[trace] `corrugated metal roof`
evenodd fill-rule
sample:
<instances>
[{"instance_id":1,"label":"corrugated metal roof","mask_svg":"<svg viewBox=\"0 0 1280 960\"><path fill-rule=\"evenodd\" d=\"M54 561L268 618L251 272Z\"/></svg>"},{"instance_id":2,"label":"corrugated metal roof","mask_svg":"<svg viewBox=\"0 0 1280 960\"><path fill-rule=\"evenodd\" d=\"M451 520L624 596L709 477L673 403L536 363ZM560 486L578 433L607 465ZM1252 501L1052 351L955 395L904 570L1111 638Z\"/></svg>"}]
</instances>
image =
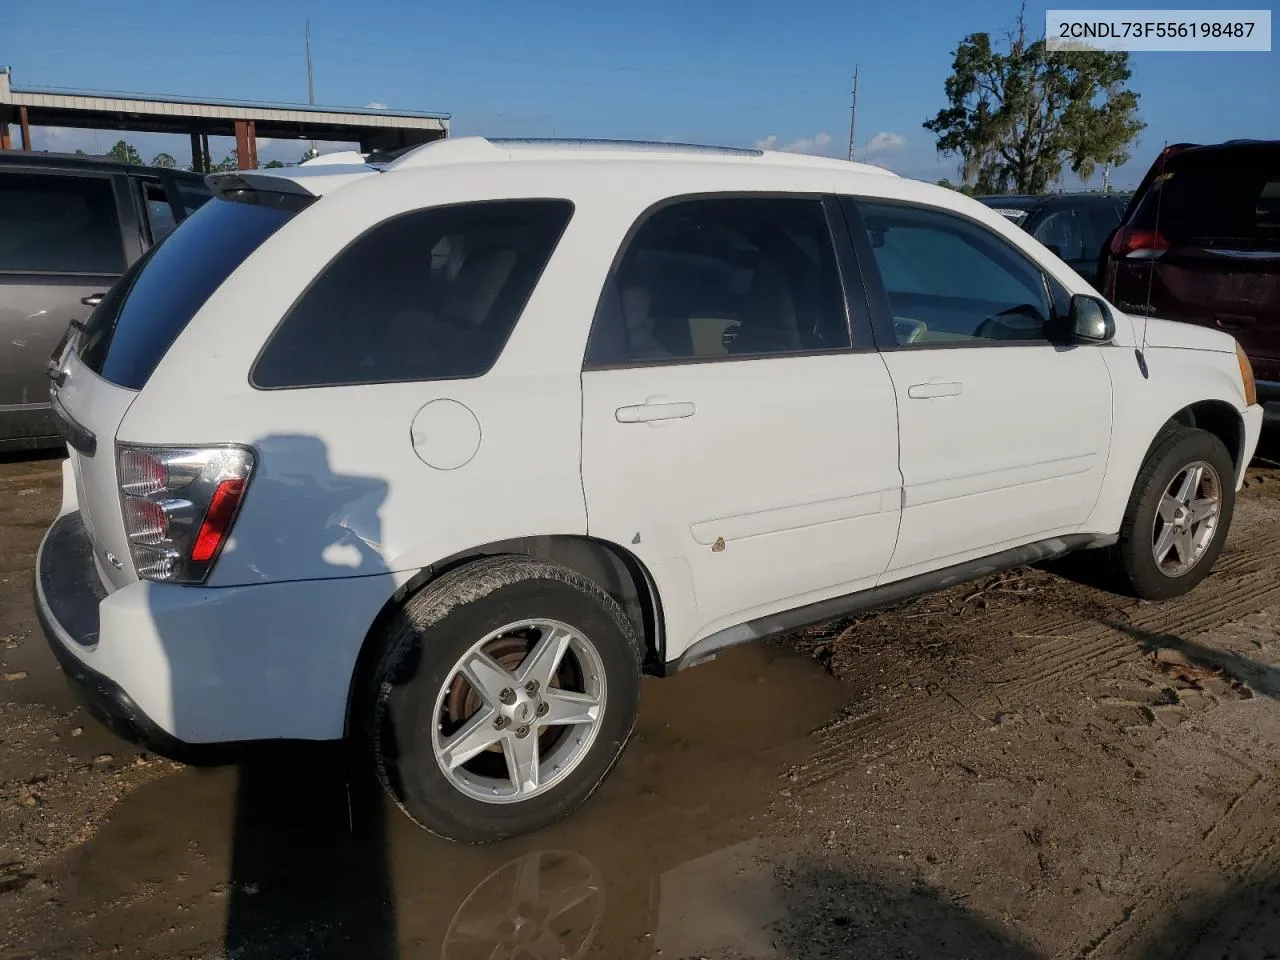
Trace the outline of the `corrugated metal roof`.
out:
<instances>
[{"instance_id":1,"label":"corrugated metal roof","mask_svg":"<svg viewBox=\"0 0 1280 960\"><path fill-rule=\"evenodd\" d=\"M0 103L57 109L118 111L175 116L209 117L214 115L233 118L314 121L388 127L435 127L450 119L450 114L419 111L397 111L363 107L343 107L303 104L161 95L127 92L83 90L53 87L12 87L0 81Z\"/></svg>"}]
</instances>

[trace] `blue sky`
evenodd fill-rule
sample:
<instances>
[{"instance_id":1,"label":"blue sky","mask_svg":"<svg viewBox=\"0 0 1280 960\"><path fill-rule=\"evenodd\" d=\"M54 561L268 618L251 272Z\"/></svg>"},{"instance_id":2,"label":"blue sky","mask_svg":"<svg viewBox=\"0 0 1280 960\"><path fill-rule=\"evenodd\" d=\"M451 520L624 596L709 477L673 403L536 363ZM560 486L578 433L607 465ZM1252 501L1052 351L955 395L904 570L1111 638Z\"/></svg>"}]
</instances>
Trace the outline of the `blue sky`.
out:
<instances>
[{"instance_id":1,"label":"blue sky","mask_svg":"<svg viewBox=\"0 0 1280 960\"><path fill-rule=\"evenodd\" d=\"M957 42L970 32L1005 33L1017 16L1018 4L1009 0L912 0L875 4L811 0L647 0L637 3L476 0L428 0L410 5L291 0L221 6L166 3L6 0L0 6L0 63L12 66L14 86L57 86L201 96L306 102L303 20L311 18L317 103L451 112L454 134L625 137L750 145L758 142L843 156L848 139L850 76L859 64L858 153L911 177L955 176L956 159L936 157L932 137L920 124L943 106L943 86ZM1237 137L1280 138L1280 45L1268 53L1133 53L1134 80L1147 126L1129 164L1113 176L1115 186L1134 185L1165 140L1213 141ZM38 134L37 147L106 150L118 134L52 131ZM186 138L132 136L146 158L164 148L186 161ZM260 149L260 158L297 159L303 144L273 142ZM1028 5L1028 22L1042 30L1045 5ZM1194 8L1249 6L1200 2ZM214 144L215 157L232 144Z\"/></svg>"}]
</instances>

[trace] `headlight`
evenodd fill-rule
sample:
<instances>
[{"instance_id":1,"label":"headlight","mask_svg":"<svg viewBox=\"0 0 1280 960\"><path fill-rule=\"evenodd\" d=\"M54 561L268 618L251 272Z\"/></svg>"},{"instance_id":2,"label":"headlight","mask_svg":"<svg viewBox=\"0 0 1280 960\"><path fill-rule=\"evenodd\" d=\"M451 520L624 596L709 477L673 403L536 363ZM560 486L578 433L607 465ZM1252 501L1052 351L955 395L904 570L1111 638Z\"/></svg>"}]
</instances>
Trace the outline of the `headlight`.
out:
<instances>
[{"instance_id":1,"label":"headlight","mask_svg":"<svg viewBox=\"0 0 1280 960\"><path fill-rule=\"evenodd\" d=\"M1246 405L1252 405L1257 402L1256 383L1251 363L1241 345L1237 342L1237 354L1243 385Z\"/></svg>"}]
</instances>

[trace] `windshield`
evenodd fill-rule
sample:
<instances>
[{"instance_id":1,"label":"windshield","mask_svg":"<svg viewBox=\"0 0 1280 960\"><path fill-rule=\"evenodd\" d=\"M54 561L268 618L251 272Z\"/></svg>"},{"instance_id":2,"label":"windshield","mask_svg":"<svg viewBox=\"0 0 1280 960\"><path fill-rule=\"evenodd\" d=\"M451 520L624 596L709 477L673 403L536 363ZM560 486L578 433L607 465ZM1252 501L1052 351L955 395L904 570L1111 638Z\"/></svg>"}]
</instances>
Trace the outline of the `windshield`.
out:
<instances>
[{"instance_id":1,"label":"windshield","mask_svg":"<svg viewBox=\"0 0 1280 960\"><path fill-rule=\"evenodd\" d=\"M314 198L246 191L230 199L216 198L205 202L160 244L155 245L120 278L89 318L77 349L82 361L106 380L129 389L141 389L163 356L202 305L223 282L258 247Z\"/></svg>"},{"instance_id":2,"label":"windshield","mask_svg":"<svg viewBox=\"0 0 1280 960\"><path fill-rule=\"evenodd\" d=\"M1260 150L1242 151L1210 151L1173 156L1164 175L1158 176L1135 212L1130 225L1140 229L1155 230L1173 244L1221 246L1224 241L1273 248L1280 244L1280 149Z\"/></svg>"}]
</instances>

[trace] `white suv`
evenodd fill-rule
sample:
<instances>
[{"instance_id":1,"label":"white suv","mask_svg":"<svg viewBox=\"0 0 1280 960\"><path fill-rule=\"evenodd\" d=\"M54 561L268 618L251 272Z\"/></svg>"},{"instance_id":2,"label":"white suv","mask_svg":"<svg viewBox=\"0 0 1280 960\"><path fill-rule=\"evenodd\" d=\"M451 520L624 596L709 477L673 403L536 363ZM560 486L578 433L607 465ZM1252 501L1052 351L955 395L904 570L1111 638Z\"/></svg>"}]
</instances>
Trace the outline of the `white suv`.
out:
<instances>
[{"instance_id":1,"label":"white suv","mask_svg":"<svg viewBox=\"0 0 1280 960\"><path fill-rule=\"evenodd\" d=\"M1226 333L1119 313L1028 234L968 197L859 164L763 152L682 145L466 139L423 146L382 167L334 165L210 176L216 196L125 275L50 365L54 403L70 448L61 510L40 548L37 605L53 649L96 713L118 729L169 754L260 739L351 739L366 747L379 780L416 822L447 837L478 842L537 828L575 809L604 778L633 730L642 673L670 674L730 646L1076 549L1094 549L1126 588L1152 600L1186 592L1207 574L1222 546L1262 419L1246 358Z\"/></svg>"}]
</instances>

